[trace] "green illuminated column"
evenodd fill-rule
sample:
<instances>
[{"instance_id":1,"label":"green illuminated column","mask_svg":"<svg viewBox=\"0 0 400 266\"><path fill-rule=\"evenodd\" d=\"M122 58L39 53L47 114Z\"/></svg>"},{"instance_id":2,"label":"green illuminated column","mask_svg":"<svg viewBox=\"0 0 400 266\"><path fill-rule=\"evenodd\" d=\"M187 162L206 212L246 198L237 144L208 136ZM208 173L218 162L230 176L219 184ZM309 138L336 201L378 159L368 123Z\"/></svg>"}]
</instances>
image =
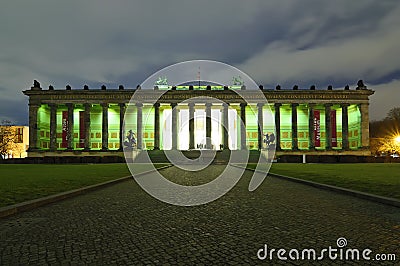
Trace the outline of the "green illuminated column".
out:
<instances>
[{"instance_id":1,"label":"green illuminated column","mask_svg":"<svg viewBox=\"0 0 400 266\"><path fill-rule=\"evenodd\" d=\"M89 151L91 149L90 146L90 129L91 123L90 116L91 108L91 104L85 103L87 104L84 104L85 111L84 114L85 135L84 148L85 151Z\"/></svg>"},{"instance_id":2,"label":"green illuminated column","mask_svg":"<svg viewBox=\"0 0 400 266\"><path fill-rule=\"evenodd\" d=\"M101 104L102 108L102 149L103 151L107 151L108 149L108 107L109 107L108 103L103 103Z\"/></svg>"},{"instance_id":3,"label":"green illuminated column","mask_svg":"<svg viewBox=\"0 0 400 266\"><path fill-rule=\"evenodd\" d=\"M124 133L124 126L123 128L124 122L124 118L126 110L126 106L125 103L121 103L119 104L120 110L120 115L119 132L119 151L123 151L123 147Z\"/></svg>"},{"instance_id":4,"label":"green illuminated column","mask_svg":"<svg viewBox=\"0 0 400 266\"><path fill-rule=\"evenodd\" d=\"M49 104L50 108L50 149L51 151L55 151L56 149L56 142L57 138L56 134L57 120L57 113L56 115L57 109L57 105L55 104Z\"/></svg>"},{"instance_id":5,"label":"green illuminated column","mask_svg":"<svg viewBox=\"0 0 400 266\"><path fill-rule=\"evenodd\" d=\"M276 138L276 149L277 151L281 150L280 142L281 138L280 129L280 106L283 104L279 103L275 103L274 105L275 113L275 120Z\"/></svg>"},{"instance_id":6,"label":"green illuminated column","mask_svg":"<svg viewBox=\"0 0 400 266\"><path fill-rule=\"evenodd\" d=\"M263 146L263 108L264 104L263 103L259 103L257 104L258 112L258 150L261 150Z\"/></svg>"},{"instance_id":7,"label":"green illuminated column","mask_svg":"<svg viewBox=\"0 0 400 266\"><path fill-rule=\"evenodd\" d=\"M210 103L206 103L205 106L206 106L205 110L206 114L206 149L210 149L212 148L211 135L211 108L212 104Z\"/></svg>"},{"instance_id":8,"label":"green illuminated column","mask_svg":"<svg viewBox=\"0 0 400 266\"><path fill-rule=\"evenodd\" d=\"M67 150L73 150L74 148L74 136L73 132L74 126L74 118L73 114L74 108L74 104L68 103L67 102L68 114L68 120L67 139Z\"/></svg>"},{"instance_id":9,"label":"green illuminated column","mask_svg":"<svg viewBox=\"0 0 400 266\"><path fill-rule=\"evenodd\" d=\"M326 150L331 150L332 146L332 136L331 117L330 115L331 111L331 104L325 104L325 127L326 145Z\"/></svg>"},{"instance_id":10,"label":"green illuminated column","mask_svg":"<svg viewBox=\"0 0 400 266\"><path fill-rule=\"evenodd\" d=\"M38 125L37 121L38 119L38 110L40 106L40 104L37 104L29 103L29 151L31 151L37 149Z\"/></svg>"},{"instance_id":11,"label":"green illuminated column","mask_svg":"<svg viewBox=\"0 0 400 266\"><path fill-rule=\"evenodd\" d=\"M154 106L154 150L159 150L160 148L160 103L155 103Z\"/></svg>"},{"instance_id":12,"label":"green illuminated column","mask_svg":"<svg viewBox=\"0 0 400 266\"><path fill-rule=\"evenodd\" d=\"M361 105L360 103L361 121L361 145L363 149L369 149L369 120L368 103L362 103Z\"/></svg>"},{"instance_id":13,"label":"green illuminated column","mask_svg":"<svg viewBox=\"0 0 400 266\"><path fill-rule=\"evenodd\" d=\"M348 132L348 108L349 104L341 104L342 112L342 148L343 150L347 150L349 149Z\"/></svg>"},{"instance_id":14,"label":"green illuminated column","mask_svg":"<svg viewBox=\"0 0 400 266\"><path fill-rule=\"evenodd\" d=\"M195 105L194 103L190 103L188 104L189 108L189 149L194 149L195 147L194 141L195 143L194 134L194 119Z\"/></svg>"},{"instance_id":15,"label":"green illuminated column","mask_svg":"<svg viewBox=\"0 0 400 266\"><path fill-rule=\"evenodd\" d=\"M246 145L246 105L248 104L244 103L241 103L240 106L240 114L241 120L240 127L241 145L241 149L243 150L247 148Z\"/></svg>"},{"instance_id":16,"label":"green illuminated column","mask_svg":"<svg viewBox=\"0 0 400 266\"><path fill-rule=\"evenodd\" d=\"M171 103L172 113L171 118L172 116L171 130L172 128L172 149L175 150L177 149L177 126L178 112L177 103Z\"/></svg>"},{"instance_id":17,"label":"green illuminated column","mask_svg":"<svg viewBox=\"0 0 400 266\"><path fill-rule=\"evenodd\" d=\"M298 150L298 146L297 121L297 109L298 103L293 103L291 104L292 110L292 150Z\"/></svg>"},{"instance_id":18,"label":"green illuminated column","mask_svg":"<svg viewBox=\"0 0 400 266\"><path fill-rule=\"evenodd\" d=\"M142 111L143 105L142 103L138 103L136 104L137 110L137 149L142 149L143 137L143 132L142 115Z\"/></svg>"},{"instance_id":19,"label":"green illuminated column","mask_svg":"<svg viewBox=\"0 0 400 266\"><path fill-rule=\"evenodd\" d=\"M228 119L228 115L229 103L223 103L223 113L222 117L223 129L223 149L227 150L229 149L228 134L229 124Z\"/></svg>"},{"instance_id":20,"label":"green illuminated column","mask_svg":"<svg viewBox=\"0 0 400 266\"><path fill-rule=\"evenodd\" d=\"M309 150L314 150L315 148L315 143L314 126L314 110L315 104L309 104Z\"/></svg>"}]
</instances>

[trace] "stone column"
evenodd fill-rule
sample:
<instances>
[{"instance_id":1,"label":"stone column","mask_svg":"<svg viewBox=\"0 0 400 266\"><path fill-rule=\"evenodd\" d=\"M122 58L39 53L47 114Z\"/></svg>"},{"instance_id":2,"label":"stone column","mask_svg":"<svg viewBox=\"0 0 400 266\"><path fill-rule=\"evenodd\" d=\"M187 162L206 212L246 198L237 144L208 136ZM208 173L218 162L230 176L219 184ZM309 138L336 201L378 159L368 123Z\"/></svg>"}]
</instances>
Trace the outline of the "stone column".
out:
<instances>
[{"instance_id":1,"label":"stone column","mask_svg":"<svg viewBox=\"0 0 400 266\"><path fill-rule=\"evenodd\" d=\"M126 110L126 106L125 103L119 103L120 110L119 129L119 151L123 151L123 143L125 134L124 133L124 119Z\"/></svg>"},{"instance_id":2,"label":"stone column","mask_svg":"<svg viewBox=\"0 0 400 266\"><path fill-rule=\"evenodd\" d=\"M74 148L74 131L73 133L74 127L74 118L73 114L74 108L74 104L68 103L67 105L66 103L68 110L68 120L67 139L67 150L73 150Z\"/></svg>"},{"instance_id":3,"label":"stone column","mask_svg":"<svg viewBox=\"0 0 400 266\"><path fill-rule=\"evenodd\" d=\"M291 104L292 110L292 150L298 150L298 138L297 121L297 108L298 104L297 103L293 103Z\"/></svg>"},{"instance_id":4,"label":"stone column","mask_svg":"<svg viewBox=\"0 0 400 266\"><path fill-rule=\"evenodd\" d=\"M212 104L211 103L207 103L205 104L206 122L206 149L212 149L211 132L212 123L211 122L211 108Z\"/></svg>"},{"instance_id":5,"label":"stone column","mask_svg":"<svg viewBox=\"0 0 400 266\"><path fill-rule=\"evenodd\" d=\"M188 104L189 108L189 149L195 149L195 145L194 130L195 130L194 125L194 121L195 105L194 103L190 103Z\"/></svg>"},{"instance_id":6,"label":"stone column","mask_svg":"<svg viewBox=\"0 0 400 266\"><path fill-rule=\"evenodd\" d=\"M37 120L38 110L40 106L40 104L35 104L29 103L29 147L28 151L32 151L38 148L37 146L38 130L38 124Z\"/></svg>"},{"instance_id":7,"label":"stone column","mask_svg":"<svg viewBox=\"0 0 400 266\"><path fill-rule=\"evenodd\" d=\"M143 105L142 103L138 103L136 104L137 110L137 132L136 136L137 144L137 149L142 149L143 147L143 133L142 116L143 116L142 111Z\"/></svg>"},{"instance_id":8,"label":"stone column","mask_svg":"<svg viewBox=\"0 0 400 266\"><path fill-rule=\"evenodd\" d=\"M84 104L85 111L84 114L85 134L84 149L85 151L89 151L91 148L91 141L90 143L91 133L90 129L91 121L90 116L91 108L91 104L85 103L87 104Z\"/></svg>"},{"instance_id":9,"label":"stone column","mask_svg":"<svg viewBox=\"0 0 400 266\"><path fill-rule=\"evenodd\" d=\"M369 149L369 110L368 108L369 104L367 103L363 103L358 107L360 108L361 118L361 143L362 149Z\"/></svg>"},{"instance_id":10,"label":"stone column","mask_svg":"<svg viewBox=\"0 0 400 266\"><path fill-rule=\"evenodd\" d=\"M160 148L160 103L156 103L152 106L154 106L154 150L159 150Z\"/></svg>"},{"instance_id":11,"label":"stone column","mask_svg":"<svg viewBox=\"0 0 400 266\"><path fill-rule=\"evenodd\" d=\"M282 150L280 145L281 141L280 126L280 106L283 104L279 103L275 103L274 105L275 115L275 120L276 138L276 151Z\"/></svg>"},{"instance_id":12,"label":"stone column","mask_svg":"<svg viewBox=\"0 0 400 266\"><path fill-rule=\"evenodd\" d=\"M314 110L315 104L309 104L309 150L315 150L315 141L314 120Z\"/></svg>"},{"instance_id":13,"label":"stone column","mask_svg":"<svg viewBox=\"0 0 400 266\"><path fill-rule=\"evenodd\" d=\"M172 113L172 121L171 126L172 124L171 132L172 130L172 149L175 150L177 149L178 140L177 139L177 133L178 135L177 128L178 110L177 103L171 103Z\"/></svg>"},{"instance_id":14,"label":"stone column","mask_svg":"<svg viewBox=\"0 0 400 266\"><path fill-rule=\"evenodd\" d=\"M57 141L57 136L56 132L57 124L57 113L56 115L57 109L57 105L55 104L49 104L50 108L50 151L54 151L58 148L56 147Z\"/></svg>"},{"instance_id":15,"label":"stone column","mask_svg":"<svg viewBox=\"0 0 400 266\"><path fill-rule=\"evenodd\" d=\"M332 136L331 117L331 104L325 104L325 131L326 141L326 145L325 149L327 150L331 150L332 148Z\"/></svg>"},{"instance_id":16,"label":"stone column","mask_svg":"<svg viewBox=\"0 0 400 266\"><path fill-rule=\"evenodd\" d=\"M343 150L347 150L349 149L348 130L348 108L349 104L341 104L342 112L342 148Z\"/></svg>"},{"instance_id":17,"label":"stone column","mask_svg":"<svg viewBox=\"0 0 400 266\"><path fill-rule=\"evenodd\" d=\"M229 131L228 133L229 127L229 118L228 113L229 107L229 103L223 103L223 112L222 116L223 124L223 149L225 150L229 150L229 140L228 142L229 135Z\"/></svg>"},{"instance_id":18,"label":"stone column","mask_svg":"<svg viewBox=\"0 0 400 266\"><path fill-rule=\"evenodd\" d=\"M263 146L263 135L264 137L263 130L263 108L264 104L263 103L259 103L257 104L258 114L258 124L257 122L258 128L258 150L262 150Z\"/></svg>"},{"instance_id":19,"label":"stone column","mask_svg":"<svg viewBox=\"0 0 400 266\"><path fill-rule=\"evenodd\" d=\"M241 146L241 150L247 149L246 144L246 108L247 104L245 103L241 103L240 106L240 115L241 119L240 128Z\"/></svg>"},{"instance_id":20,"label":"stone column","mask_svg":"<svg viewBox=\"0 0 400 266\"><path fill-rule=\"evenodd\" d=\"M102 106L102 149L103 151L107 151L108 149L108 110L109 106L108 103L103 103Z\"/></svg>"}]
</instances>

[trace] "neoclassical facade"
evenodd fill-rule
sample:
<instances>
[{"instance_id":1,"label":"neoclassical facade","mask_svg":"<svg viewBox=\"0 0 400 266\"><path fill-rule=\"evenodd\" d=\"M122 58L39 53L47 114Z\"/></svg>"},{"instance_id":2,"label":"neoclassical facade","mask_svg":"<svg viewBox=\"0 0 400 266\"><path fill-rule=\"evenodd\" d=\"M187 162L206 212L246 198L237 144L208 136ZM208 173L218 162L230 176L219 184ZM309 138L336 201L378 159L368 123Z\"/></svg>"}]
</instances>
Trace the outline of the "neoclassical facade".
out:
<instances>
[{"instance_id":1,"label":"neoclassical facade","mask_svg":"<svg viewBox=\"0 0 400 266\"><path fill-rule=\"evenodd\" d=\"M308 89L300 89L296 86L291 89L281 89L278 85L275 89L257 88L247 88L243 86L155 86L153 90L148 90L131 101L132 95L142 88L126 89L121 85L116 89L107 89L104 85L99 89L89 89L87 85L82 89L71 89L70 85L63 89L55 89L50 85L48 90L42 89L36 81L33 87L23 92L29 99L29 145L28 156L33 157L56 156L94 156L123 155L123 149L129 147L133 136L135 149L158 150L228 149L232 150L241 149L259 150L269 148L265 141L265 136L274 134L275 138L276 154L345 155L369 155L369 117L368 112L369 98L374 92L366 88L361 82L354 90L347 86L342 90L333 90L331 86L323 90L312 86ZM186 102L194 97L216 99L216 101L198 101ZM260 91L265 98L260 100ZM160 91L164 92L159 98Z\"/></svg>"}]
</instances>

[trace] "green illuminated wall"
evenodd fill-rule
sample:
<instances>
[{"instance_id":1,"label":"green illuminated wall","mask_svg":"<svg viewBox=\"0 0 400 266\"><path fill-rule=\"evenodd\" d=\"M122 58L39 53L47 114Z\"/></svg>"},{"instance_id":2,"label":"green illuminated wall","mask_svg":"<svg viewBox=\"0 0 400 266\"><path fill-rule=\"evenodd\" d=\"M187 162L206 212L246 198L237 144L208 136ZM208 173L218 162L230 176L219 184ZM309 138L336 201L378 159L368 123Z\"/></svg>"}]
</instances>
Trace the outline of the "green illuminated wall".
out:
<instances>
[{"instance_id":1,"label":"green illuminated wall","mask_svg":"<svg viewBox=\"0 0 400 266\"><path fill-rule=\"evenodd\" d=\"M348 108L348 118L349 134L348 132L349 140L349 147L352 149L356 149L360 147L361 147L361 114L358 105L350 105Z\"/></svg>"},{"instance_id":2,"label":"green illuminated wall","mask_svg":"<svg viewBox=\"0 0 400 266\"><path fill-rule=\"evenodd\" d=\"M297 108L297 128L298 144L298 148L301 150L308 150L309 148L309 112L308 105L304 104L300 104Z\"/></svg>"},{"instance_id":3,"label":"green illuminated wall","mask_svg":"<svg viewBox=\"0 0 400 266\"><path fill-rule=\"evenodd\" d=\"M102 147L102 108L99 104L95 104L91 106L90 119L90 137L91 149L94 150L100 150Z\"/></svg>"},{"instance_id":4,"label":"green illuminated wall","mask_svg":"<svg viewBox=\"0 0 400 266\"><path fill-rule=\"evenodd\" d=\"M143 106L143 144L144 142L143 148L145 149L152 150L154 147L154 107L151 105L147 105Z\"/></svg>"},{"instance_id":5,"label":"green illuminated wall","mask_svg":"<svg viewBox=\"0 0 400 266\"><path fill-rule=\"evenodd\" d=\"M292 118L291 113L292 115L291 109L291 105L289 104L283 104L280 108L280 125L281 133L280 131L281 141L281 148L284 150L291 150L292 148Z\"/></svg>"},{"instance_id":6,"label":"green illuminated wall","mask_svg":"<svg viewBox=\"0 0 400 266\"><path fill-rule=\"evenodd\" d=\"M119 137L120 117L120 109L119 105L115 104L109 106L108 113L108 148L111 150L118 150L119 148Z\"/></svg>"},{"instance_id":7,"label":"green illuminated wall","mask_svg":"<svg viewBox=\"0 0 400 266\"><path fill-rule=\"evenodd\" d=\"M37 121L38 125L38 130L37 135L38 133L37 142L37 147L41 149L47 149L49 148L50 138L50 110L47 105L41 105L38 111Z\"/></svg>"},{"instance_id":8,"label":"green illuminated wall","mask_svg":"<svg viewBox=\"0 0 400 266\"><path fill-rule=\"evenodd\" d=\"M251 106L249 105L245 107L246 109L246 146L250 149L258 149L258 125L257 116L258 118L257 110L257 106L253 105Z\"/></svg>"}]
</instances>

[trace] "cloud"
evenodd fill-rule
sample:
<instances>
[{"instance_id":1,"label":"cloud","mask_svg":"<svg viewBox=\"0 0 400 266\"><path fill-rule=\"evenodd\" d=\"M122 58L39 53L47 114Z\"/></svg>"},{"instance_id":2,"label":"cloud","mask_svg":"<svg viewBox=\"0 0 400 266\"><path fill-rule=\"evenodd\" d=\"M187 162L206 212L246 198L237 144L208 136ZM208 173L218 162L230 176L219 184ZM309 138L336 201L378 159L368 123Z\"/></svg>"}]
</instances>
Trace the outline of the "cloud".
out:
<instances>
[{"instance_id":1,"label":"cloud","mask_svg":"<svg viewBox=\"0 0 400 266\"><path fill-rule=\"evenodd\" d=\"M0 33L3 37L0 52L0 105L9 100L22 101L27 100L21 91L30 87L33 79L39 80L45 89L51 83L57 88L64 88L67 83L78 89L85 84L95 88L104 83L111 87L123 84L132 88L147 78L147 76L168 65L182 61L197 59L210 59L232 64L243 70L256 80L267 85L279 83L293 85L293 83L324 86L331 81L336 86L348 83L354 84L360 77L373 84L385 83L400 66L395 56L400 45L399 8L400 4L396 1L320 1L315 0L293 1L232 0L212 1L104 1L68 1L58 2L41 0L30 2L15 0L3 4L0 13ZM23 116L19 107L10 106L7 116Z\"/></svg>"},{"instance_id":2,"label":"cloud","mask_svg":"<svg viewBox=\"0 0 400 266\"><path fill-rule=\"evenodd\" d=\"M304 28L310 27L310 24L319 23L319 19L304 18L296 23L289 31L295 36L277 40L266 45L263 50L245 61L240 67L253 75L257 79L268 84L282 83L289 84L293 82L307 83L316 80L325 83L328 79L332 82L350 81L355 82L361 77L369 81L374 81L399 69L400 63L394 55L400 44L400 31L398 27L400 20L400 6L398 6L376 21L372 28L368 30L359 30L364 28L363 22L356 25L349 25L352 36L345 31L338 29L335 33L340 36L332 37L332 33L321 32L319 25L304 33ZM304 34L295 34L300 31ZM330 35L328 40L325 35ZM332 25L332 30L336 27Z\"/></svg>"},{"instance_id":3,"label":"cloud","mask_svg":"<svg viewBox=\"0 0 400 266\"><path fill-rule=\"evenodd\" d=\"M386 83L380 84L371 85L367 84L369 89L371 89L375 91L374 95L370 96L370 108L369 106L370 114L370 120L380 120L385 117L389 111L393 108L400 107L400 80L396 79Z\"/></svg>"}]
</instances>

